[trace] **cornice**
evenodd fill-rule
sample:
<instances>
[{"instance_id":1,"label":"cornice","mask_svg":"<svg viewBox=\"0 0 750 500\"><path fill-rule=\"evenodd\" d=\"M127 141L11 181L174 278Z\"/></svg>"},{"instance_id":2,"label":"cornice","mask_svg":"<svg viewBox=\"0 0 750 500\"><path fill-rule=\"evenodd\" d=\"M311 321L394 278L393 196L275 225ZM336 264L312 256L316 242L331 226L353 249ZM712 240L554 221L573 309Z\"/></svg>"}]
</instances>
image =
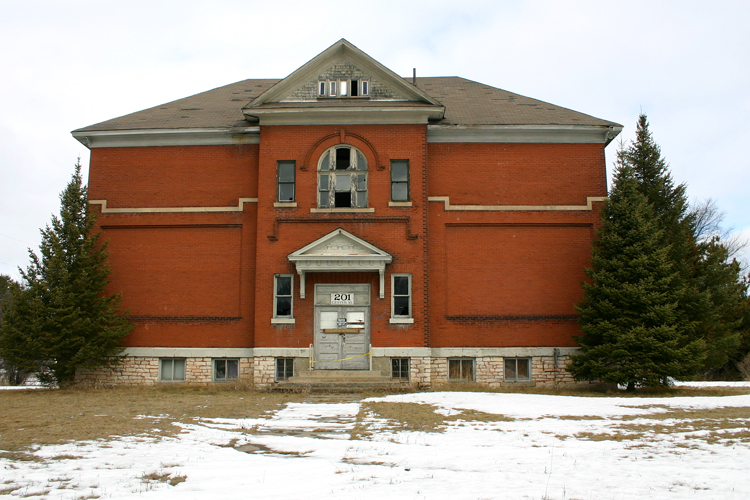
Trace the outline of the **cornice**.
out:
<instances>
[{"instance_id":1,"label":"cornice","mask_svg":"<svg viewBox=\"0 0 750 500\"><path fill-rule=\"evenodd\" d=\"M421 105L417 106L405 106L361 107L351 106L316 108L286 108L264 109L255 108L242 110L246 117L251 120L258 120L261 125L327 125L331 124L344 125L367 124L424 124L441 118L445 107Z\"/></svg>"},{"instance_id":2,"label":"cornice","mask_svg":"<svg viewBox=\"0 0 750 500\"><path fill-rule=\"evenodd\" d=\"M238 128L203 128L181 129L108 130L100 131L72 131L73 137L90 149L99 148L124 147L175 146L220 145L253 144L260 144L260 128L256 126Z\"/></svg>"},{"instance_id":3,"label":"cornice","mask_svg":"<svg viewBox=\"0 0 750 500\"><path fill-rule=\"evenodd\" d=\"M446 125L436 124L427 126L427 143L579 143L608 144L621 132L622 127L570 125Z\"/></svg>"}]
</instances>

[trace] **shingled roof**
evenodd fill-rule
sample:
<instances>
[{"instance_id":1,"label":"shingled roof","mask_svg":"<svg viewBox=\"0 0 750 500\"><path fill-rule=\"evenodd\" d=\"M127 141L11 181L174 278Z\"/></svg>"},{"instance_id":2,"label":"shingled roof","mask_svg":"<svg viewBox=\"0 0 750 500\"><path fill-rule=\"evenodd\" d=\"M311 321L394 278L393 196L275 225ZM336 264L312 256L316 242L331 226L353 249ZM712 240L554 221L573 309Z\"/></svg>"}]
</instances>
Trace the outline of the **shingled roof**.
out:
<instances>
[{"instance_id":1,"label":"shingled roof","mask_svg":"<svg viewBox=\"0 0 750 500\"><path fill-rule=\"evenodd\" d=\"M617 127L622 125L541 101L459 77L423 77L416 80L417 87L445 106L445 118L433 124L465 126L498 125L571 125ZM76 130L74 134L93 131L103 131L191 129L229 129L254 125L245 119L242 109L261 94L281 80L275 79L248 79ZM324 102L282 102L273 104L278 107L324 107L332 104ZM399 106L399 101L382 101L362 102L350 103L357 106Z\"/></svg>"}]
</instances>

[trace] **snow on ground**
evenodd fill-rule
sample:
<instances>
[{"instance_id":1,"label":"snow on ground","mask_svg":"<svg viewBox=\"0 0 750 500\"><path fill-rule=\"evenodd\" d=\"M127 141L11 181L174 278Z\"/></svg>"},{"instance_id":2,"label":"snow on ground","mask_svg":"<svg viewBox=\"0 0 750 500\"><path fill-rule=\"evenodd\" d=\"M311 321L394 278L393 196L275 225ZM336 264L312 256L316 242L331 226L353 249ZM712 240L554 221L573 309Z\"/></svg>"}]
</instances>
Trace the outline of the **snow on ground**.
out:
<instances>
[{"instance_id":1,"label":"snow on ground","mask_svg":"<svg viewBox=\"0 0 750 500\"><path fill-rule=\"evenodd\" d=\"M731 407L750 408L750 396L651 398L596 398L520 394L435 392L390 396L346 403L290 403L265 419L205 419L182 425L182 432L174 438L127 437L105 441L40 447L35 454L46 462L12 462L0 458L0 490L20 487L5 496L15 498L38 494L54 499L106 498L203 499L230 498L432 499L715 499L750 499L747 471L750 464L750 441L712 436L696 422L695 429L657 433L641 429L629 439L614 439L630 432L622 425L672 425L676 419L655 419L672 410L694 410ZM466 415L465 420L447 420L443 432L418 432L399 430L374 413L360 412L364 405L380 402L430 404L441 414L454 417L465 409L506 416L504 421L485 421ZM368 423L372 434L352 439L356 425ZM736 428L747 430L748 412L736 421Z\"/></svg>"}]
</instances>

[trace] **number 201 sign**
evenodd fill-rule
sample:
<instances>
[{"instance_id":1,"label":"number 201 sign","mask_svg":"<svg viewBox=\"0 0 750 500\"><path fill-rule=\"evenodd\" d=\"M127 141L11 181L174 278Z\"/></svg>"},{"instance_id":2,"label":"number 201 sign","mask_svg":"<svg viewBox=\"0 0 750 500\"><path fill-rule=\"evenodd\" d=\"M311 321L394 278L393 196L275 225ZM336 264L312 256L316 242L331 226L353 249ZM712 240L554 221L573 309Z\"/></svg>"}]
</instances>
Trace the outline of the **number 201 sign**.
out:
<instances>
[{"instance_id":1,"label":"number 201 sign","mask_svg":"<svg viewBox=\"0 0 750 500\"><path fill-rule=\"evenodd\" d=\"M354 305L354 293L331 293L331 305Z\"/></svg>"}]
</instances>

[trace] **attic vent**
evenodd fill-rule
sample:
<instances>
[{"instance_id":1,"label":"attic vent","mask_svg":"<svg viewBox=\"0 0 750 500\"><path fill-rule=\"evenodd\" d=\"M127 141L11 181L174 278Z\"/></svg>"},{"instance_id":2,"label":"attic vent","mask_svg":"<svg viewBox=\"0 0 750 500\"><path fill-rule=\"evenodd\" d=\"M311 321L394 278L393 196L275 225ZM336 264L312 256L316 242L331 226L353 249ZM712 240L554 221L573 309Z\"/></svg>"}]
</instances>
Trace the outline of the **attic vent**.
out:
<instances>
[{"instance_id":1,"label":"attic vent","mask_svg":"<svg viewBox=\"0 0 750 500\"><path fill-rule=\"evenodd\" d=\"M351 79L353 80L318 80L318 97L362 97L369 96L369 80Z\"/></svg>"}]
</instances>

